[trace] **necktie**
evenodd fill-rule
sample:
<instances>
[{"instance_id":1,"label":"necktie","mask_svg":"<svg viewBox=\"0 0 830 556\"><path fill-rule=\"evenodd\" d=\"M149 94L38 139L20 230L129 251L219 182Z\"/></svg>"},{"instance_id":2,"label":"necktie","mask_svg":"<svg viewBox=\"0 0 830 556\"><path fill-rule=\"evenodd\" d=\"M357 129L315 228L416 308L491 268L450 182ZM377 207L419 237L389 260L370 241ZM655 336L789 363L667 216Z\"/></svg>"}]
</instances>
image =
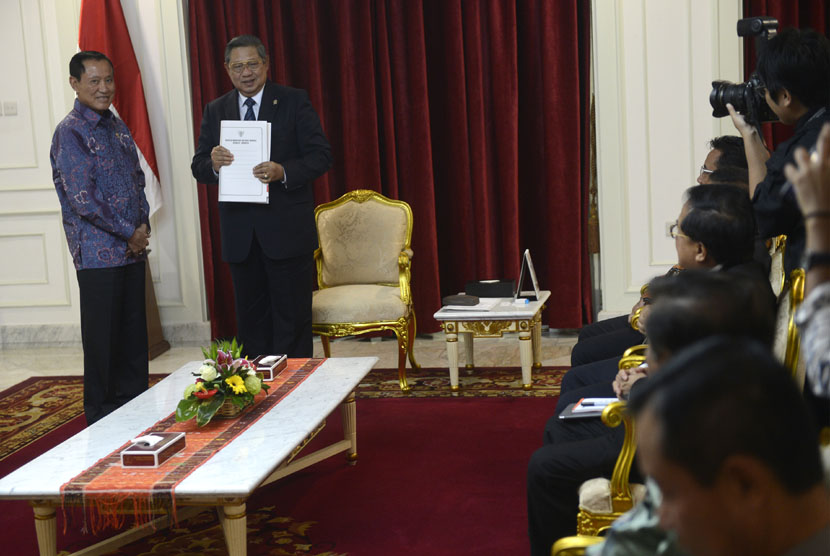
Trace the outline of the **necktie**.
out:
<instances>
[{"instance_id":1,"label":"necktie","mask_svg":"<svg viewBox=\"0 0 830 556\"><path fill-rule=\"evenodd\" d=\"M244 103L247 107L247 110L243 120L256 120L254 112L253 107L256 103L253 98L248 97Z\"/></svg>"}]
</instances>

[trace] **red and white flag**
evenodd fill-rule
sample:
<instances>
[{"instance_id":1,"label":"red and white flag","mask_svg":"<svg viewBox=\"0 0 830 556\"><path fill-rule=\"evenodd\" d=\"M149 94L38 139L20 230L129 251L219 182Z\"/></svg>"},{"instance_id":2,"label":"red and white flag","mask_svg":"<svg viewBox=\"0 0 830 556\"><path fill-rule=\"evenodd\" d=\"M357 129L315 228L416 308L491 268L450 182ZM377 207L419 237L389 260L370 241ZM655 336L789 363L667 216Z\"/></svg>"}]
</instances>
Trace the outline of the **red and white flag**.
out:
<instances>
[{"instance_id":1,"label":"red and white flag","mask_svg":"<svg viewBox=\"0 0 830 556\"><path fill-rule=\"evenodd\" d=\"M152 215L162 204L161 186L158 169L140 71L135 55L120 0L83 0L81 5L79 37L79 47L82 51L89 50L99 51L107 55L112 62L116 81L116 92L111 109L123 120L129 129L137 146L140 163L145 175L145 192Z\"/></svg>"}]
</instances>

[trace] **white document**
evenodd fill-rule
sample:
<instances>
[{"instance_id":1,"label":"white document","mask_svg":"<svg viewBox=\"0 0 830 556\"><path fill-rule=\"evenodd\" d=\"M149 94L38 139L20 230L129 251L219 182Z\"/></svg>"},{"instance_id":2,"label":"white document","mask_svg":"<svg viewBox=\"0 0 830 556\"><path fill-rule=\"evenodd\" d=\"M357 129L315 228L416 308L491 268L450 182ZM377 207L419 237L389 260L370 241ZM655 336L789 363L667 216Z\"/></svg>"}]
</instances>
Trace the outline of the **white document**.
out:
<instances>
[{"instance_id":1,"label":"white document","mask_svg":"<svg viewBox=\"0 0 830 556\"><path fill-rule=\"evenodd\" d=\"M617 398L582 398L575 406L572 411L575 413L588 412L600 412L608 405L617 401Z\"/></svg>"},{"instance_id":2,"label":"white document","mask_svg":"<svg viewBox=\"0 0 830 556\"><path fill-rule=\"evenodd\" d=\"M262 182L253 175L253 168L259 164L270 159L271 123L266 121L221 120L220 145L228 149L235 156L231 165L221 167L219 171L219 183L218 202L229 202L268 203L268 184Z\"/></svg>"}]
</instances>

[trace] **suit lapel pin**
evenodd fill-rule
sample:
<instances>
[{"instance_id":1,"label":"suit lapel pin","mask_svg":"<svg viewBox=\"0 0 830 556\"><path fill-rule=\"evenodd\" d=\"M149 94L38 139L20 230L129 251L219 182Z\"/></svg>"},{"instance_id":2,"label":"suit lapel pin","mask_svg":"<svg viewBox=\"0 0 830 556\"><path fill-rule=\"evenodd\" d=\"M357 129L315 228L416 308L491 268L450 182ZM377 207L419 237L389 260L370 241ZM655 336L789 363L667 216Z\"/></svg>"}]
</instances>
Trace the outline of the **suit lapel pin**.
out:
<instances>
[{"instance_id":1,"label":"suit lapel pin","mask_svg":"<svg viewBox=\"0 0 830 556\"><path fill-rule=\"evenodd\" d=\"M272 104L275 105L279 104L278 103L278 99L274 99Z\"/></svg>"}]
</instances>

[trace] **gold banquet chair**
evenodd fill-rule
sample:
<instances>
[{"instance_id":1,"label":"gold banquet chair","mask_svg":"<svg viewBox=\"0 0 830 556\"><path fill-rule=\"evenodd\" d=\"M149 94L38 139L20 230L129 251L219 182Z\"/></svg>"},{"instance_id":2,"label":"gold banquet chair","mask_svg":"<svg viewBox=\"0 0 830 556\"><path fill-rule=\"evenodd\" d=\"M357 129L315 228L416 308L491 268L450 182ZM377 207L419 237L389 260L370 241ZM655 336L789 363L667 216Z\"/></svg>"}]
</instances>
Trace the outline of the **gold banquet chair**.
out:
<instances>
[{"instance_id":1,"label":"gold banquet chair","mask_svg":"<svg viewBox=\"0 0 830 556\"><path fill-rule=\"evenodd\" d=\"M313 292L312 309L312 331L321 336L325 357L331 357L329 338L392 330L397 337L399 382L402 391L408 391L405 366L407 355L413 368L418 368L412 349L417 326L410 287L411 243L413 220L411 208L406 202L390 199L372 190L353 190L334 201L316 206L315 215L320 247L314 252L319 289Z\"/></svg>"},{"instance_id":2,"label":"gold banquet chair","mask_svg":"<svg viewBox=\"0 0 830 556\"><path fill-rule=\"evenodd\" d=\"M779 295L773 351L778 360L790 371L799 388L803 388L805 380L805 364L800 355L800 336L794 320L795 314L804 299L805 273L803 269L797 267L790 274Z\"/></svg>"},{"instance_id":3,"label":"gold banquet chair","mask_svg":"<svg viewBox=\"0 0 830 556\"><path fill-rule=\"evenodd\" d=\"M579 510L577 518L577 535L582 536L596 536L602 534L616 519L629 510L645 496L645 486L640 484L629 484L629 475L636 449L634 422L626 411L626 403L621 401L607 405L601 416L603 423L610 427L624 425L625 435L622 448L615 464L611 480L600 477L585 481L579 488ZM621 370L639 366L645 359L646 345L638 345L626 350L619 364Z\"/></svg>"}]
</instances>

